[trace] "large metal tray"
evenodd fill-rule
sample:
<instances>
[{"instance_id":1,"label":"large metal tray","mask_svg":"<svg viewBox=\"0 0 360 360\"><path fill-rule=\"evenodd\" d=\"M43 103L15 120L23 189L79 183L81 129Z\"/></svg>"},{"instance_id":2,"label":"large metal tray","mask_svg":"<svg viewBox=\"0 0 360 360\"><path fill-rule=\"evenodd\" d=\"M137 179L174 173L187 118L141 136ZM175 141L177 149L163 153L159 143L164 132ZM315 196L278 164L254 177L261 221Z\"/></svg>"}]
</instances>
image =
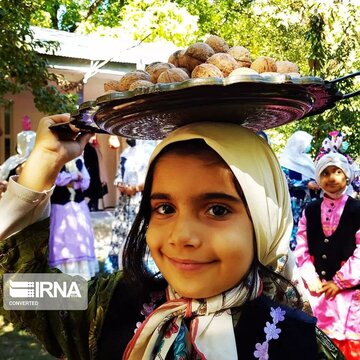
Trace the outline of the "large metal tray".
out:
<instances>
[{"instance_id":1,"label":"large metal tray","mask_svg":"<svg viewBox=\"0 0 360 360\"><path fill-rule=\"evenodd\" d=\"M82 130L104 133L142 139L161 139L175 129L188 123L205 121L228 122L238 123L255 131L272 128L322 112L335 106L337 101L357 95L359 92L344 95L337 89L336 84L344 79L358 75L360 71L332 81L326 81L318 77L293 77L281 74L255 75L237 75L222 79L218 78L194 79L187 80L179 83L159 84L146 88L130 91L109 93L89 102L81 104L77 112L73 114L70 122ZM66 129L66 124L56 125L58 131Z\"/></svg>"}]
</instances>

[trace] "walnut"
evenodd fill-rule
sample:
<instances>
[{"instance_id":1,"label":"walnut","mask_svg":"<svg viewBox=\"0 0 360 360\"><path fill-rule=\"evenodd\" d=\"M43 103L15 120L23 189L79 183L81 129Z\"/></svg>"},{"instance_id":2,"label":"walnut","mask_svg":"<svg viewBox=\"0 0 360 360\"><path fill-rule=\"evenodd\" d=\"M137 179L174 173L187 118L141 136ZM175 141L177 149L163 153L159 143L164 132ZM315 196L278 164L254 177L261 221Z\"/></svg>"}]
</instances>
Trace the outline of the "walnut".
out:
<instances>
[{"instance_id":1,"label":"walnut","mask_svg":"<svg viewBox=\"0 0 360 360\"><path fill-rule=\"evenodd\" d=\"M149 65L145 68L146 72L149 73L151 82L156 83L159 76L162 72L175 67L173 64L169 63L160 62L156 62Z\"/></svg>"},{"instance_id":2,"label":"walnut","mask_svg":"<svg viewBox=\"0 0 360 360\"><path fill-rule=\"evenodd\" d=\"M159 77L157 82L160 83L164 83L181 82L185 80L189 79L189 77L187 73L179 68L171 68L161 73Z\"/></svg>"},{"instance_id":3,"label":"walnut","mask_svg":"<svg viewBox=\"0 0 360 360\"><path fill-rule=\"evenodd\" d=\"M127 91L132 83L138 80L145 80L150 81L150 75L146 72L141 70L137 70L124 74L126 75L123 75L119 82L119 90L117 91Z\"/></svg>"},{"instance_id":4,"label":"walnut","mask_svg":"<svg viewBox=\"0 0 360 360\"><path fill-rule=\"evenodd\" d=\"M289 78L296 78L294 79L299 78L301 77L301 74L296 72L292 72L285 74L291 77Z\"/></svg>"},{"instance_id":5,"label":"walnut","mask_svg":"<svg viewBox=\"0 0 360 360\"><path fill-rule=\"evenodd\" d=\"M237 62L240 68L241 67L250 67L252 62L250 57L250 53L249 50L242 46L235 46L231 48L230 48L228 52L227 53L233 57Z\"/></svg>"},{"instance_id":6,"label":"walnut","mask_svg":"<svg viewBox=\"0 0 360 360\"><path fill-rule=\"evenodd\" d=\"M205 43L209 45L214 51L216 53L224 53L228 52L229 48L229 46L224 39L218 36L214 35L210 35L206 40Z\"/></svg>"},{"instance_id":7,"label":"walnut","mask_svg":"<svg viewBox=\"0 0 360 360\"><path fill-rule=\"evenodd\" d=\"M203 78L212 77L223 78L223 74L222 74L221 70L214 65L212 64L204 63L195 67L191 74L192 79L193 78Z\"/></svg>"},{"instance_id":8,"label":"walnut","mask_svg":"<svg viewBox=\"0 0 360 360\"><path fill-rule=\"evenodd\" d=\"M255 70L259 73L268 72L276 72L277 70L276 63L274 59L270 57L265 56L261 56L253 61L251 65L251 68Z\"/></svg>"},{"instance_id":9,"label":"walnut","mask_svg":"<svg viewBox=\"0 0 360 360\"><path fill-rule=\"evenodd\" d=\"M191 73L194 68L198 65L202 63L202 61L201 61L183 53L182 55L179 55L178 59L178 63L180 68L183 67L187 69Z\"/></svg>"},{"instance_id":10,"label":"walnut","mask_svg":"<svg viewBox=\"0 0 360 360\"><path fill-rule=\"evenodd\" d=\"M119 89L119 81L113 80L114 81L105 82L104 85L104 89L105 93L107 91L113 90L111 91L122 91L120 90Z\"/></svg>"},{"instance_id":11,"label":"walnut","mask_svg":"<svg viewBox=\"0 0 360 360\"><path fill-rule=\"evenodd\" d=\"M183 67L177 67L180 69L184 71L188 74L189 77L191 77L191 73L187 68Z\"/></svg>"},{"instance_id":12,"label":"walnut","mask_svg":"<svg viewBox=\"0 0 360 360\"><path fill-rule=\"evenodd\" d=\"M251 69L247 67L240 67L238 68L237 68L230 73L229 76L238 75L255 75L259 73L253 69Z\"/></svg>"},{"instance_id":13,"label":"walnut","mask_svg":"<svg viewBox=\"0 0 360 360\"><path fill-rule=\"evenodd\" d=\"M227 77L232 71L238 67L238 65L235 59L230 55L226 53L216 53L207 60L206 62L214 65L222 71L224 77Z\"/></svg>"},{"instance_id":14,"label":"walnut","mask_svg":"<svg viewBox=\"0 0 360 360\"><path fill-rule=\"evenodd\" d=\"M138 80L136 81L135 81L130 85L129 90L134 90L140 88L147 88L154 85L155 84L151 82L146 80Z\"/></svg>"},{"instance_id":15,"label":"walnut","mask_svg":"<svg viewBox=\"0 0 360 360\"><path fill-rule=\"evenodd\" d=\"M214 55L214 51L208 44L200 42L193 44L189 46L185 52L185 55L187 55L191 57L201 61L201 62L205 62L210 56Z\"/></svg>"},{"instance_id":16,"label":"walnut","mask_svg":"<svg viewBox=\"0 0 360 360\"><path fill-rule=\"evenodd\" d=\"M288 61L276 61L277 72L280 73L299 73L299 71L298 67L295 63Z\"/></svg>"},{"instance_id":17,"label":"walnut","mask_svg":"<svg viewBox=\"0 0 360 360\"><path fill-rule=\"evenodd\" d=\"M170 63L177 67L180 67L179 60L179 58L183 56L185 54L185 50L181 49L183 50L178 50L171 54L168 60L168 63Z\"/></svg>"}]
</instances>

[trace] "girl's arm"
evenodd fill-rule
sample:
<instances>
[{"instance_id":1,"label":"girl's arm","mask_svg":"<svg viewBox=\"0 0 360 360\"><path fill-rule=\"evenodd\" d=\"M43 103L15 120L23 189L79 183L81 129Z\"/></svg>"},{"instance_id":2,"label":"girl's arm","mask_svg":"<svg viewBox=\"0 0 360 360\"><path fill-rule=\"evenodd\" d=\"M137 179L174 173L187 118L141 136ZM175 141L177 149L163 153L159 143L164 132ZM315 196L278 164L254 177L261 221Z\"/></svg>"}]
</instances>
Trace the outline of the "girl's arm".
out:
<instances>
[{"instance_id":1,"label":"girl's arm","mask_svg":"<svg viewBox=\"0 0 360 360\"><path fill-rule=\"evenodd\" d=\"M8 189L4 194L0 201L0 241L23 229L29 225L49 217L50 213L50 204L49 200L51 195L52 195L53 189L41 192L32 191L18 184L17 181L18 176L14 176L9 179Z\"/></svg>"},{"instance_id":2,"label":"girl's arm","mask_svg":"<svg viewBox=\"0 0 360 360\"><path fill-rule=\"evenodd\" d=\"M356 234L356 247L352 255L343 265L340 269L335 275L333 279L334 283L341 289L351 288L360 284L360 228Z\"/></svg>"},{"instance_id":3,"label":"girl's arm","mask_svg":"<svg viewBox=\"0 0 360 360\"><path fill-rule=\"evenodd\" d=\"M322 289L322 285L318 275L311 259L308 246L307 237L307 223L305 213L303 210L303 214L300 220L298 226L298 231L296 236L297 244L294 253L300 272L300 274L303 279L308 287L310 291L319 293Z\"/></svg>"},{"instance_id":4,"label":"girl's arm","mask_svg":"<svg viewBox=\"0 0 360 360\"><path fill-rule=\"evenodd\" d=\"M81 135L75 130L71 139L64 141L60 141L55 133L49 130L49 126L56 123L69 121L69 115L65 114L46 117L40 120L38 128L35 146L19 177L13 177L10 182L8 189L0 201L0 240L7 238L10 235L25 228L29 225L49 216L49 200L58 173L65 163L75 157L81 154L86 143L91 135L90 133Z\"/></svg>"}]
</instances>

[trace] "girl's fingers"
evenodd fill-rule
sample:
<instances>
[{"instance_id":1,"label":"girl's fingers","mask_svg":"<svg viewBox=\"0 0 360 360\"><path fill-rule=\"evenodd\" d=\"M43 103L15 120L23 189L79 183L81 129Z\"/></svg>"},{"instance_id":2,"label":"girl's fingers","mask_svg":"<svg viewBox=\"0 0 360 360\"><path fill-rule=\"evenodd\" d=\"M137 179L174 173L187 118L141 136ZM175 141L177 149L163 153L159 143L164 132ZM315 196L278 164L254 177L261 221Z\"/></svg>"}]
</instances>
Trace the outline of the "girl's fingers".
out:
<instances>
[{"instance_id":1,"label":"girl's fingers","mask_svg":"<svg viewBox=\"0 0 360 360\"><path fill-rule=\"evenodd\" d=\"M78 137L76 139L79 144L83 149L89 141L90 139L94 134L89 132L84 132L86 133L80 133Z\"/></svg>"}]
</instances>

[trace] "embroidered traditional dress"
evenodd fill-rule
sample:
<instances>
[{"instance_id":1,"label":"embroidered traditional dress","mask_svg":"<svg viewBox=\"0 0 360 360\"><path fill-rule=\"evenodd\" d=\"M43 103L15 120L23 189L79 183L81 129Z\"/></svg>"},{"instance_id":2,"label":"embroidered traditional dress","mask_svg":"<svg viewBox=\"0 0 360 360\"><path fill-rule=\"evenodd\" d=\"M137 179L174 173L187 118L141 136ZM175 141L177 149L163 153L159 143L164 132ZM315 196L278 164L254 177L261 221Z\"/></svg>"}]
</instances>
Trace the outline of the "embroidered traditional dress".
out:
<instances>
[{"instance_id":1,"label":"embroidered traditional dress","mask_svg":"<svg viewBox=\"0 0 360 360\"><path fill-rule=\"evenodd\" d=\"M105 277L99 277L89 282L88 305L87 311L6 311L0 306L0 314L20 328L30 331L45 347L48 352L57 358L64 357L70 360L104 359L109 360L118 360L122 358L126 348L138 326L146 319L153 310L164 304L166 283L152 286L147 293L141 292L138 286L125 282L120 271ZM315 319L298 310L282 306L264 296L260 296L245 304L233 313L235 339L238 359L302 360L333 359L345 360L342 356L323 334L318 331L315 342ZM45 220L29 227L0 243L0 273L19 272L23 273L48 272L47 254L49 221ZM0 290L3 288L1 282L4 278L0 277ZM226 356L218 360L230 360ZM169 356L170 360L181 359ZM221 343L221 334L218 339Z\"/></svg>"},{"instance_id":2,"label":"embroidered traditional dress","mask_svg":"<svg viewBox=\"0 0 360 360\"><path fill-rule=\"evenodd\" d=\"M51 198L51 223L49 245L49 266L59 268L62 272L73 275L80 275L88 280L96 274L99 270L98 263L95 253L95 241L89 209L84 198L83 191L89 187L90 177L84 165L82 156L71 162L67 163L56 179L56 187Z\"/></svg>"},{"instance_id":3,"label":"embroidered traditional dress","mask_svg":"<svg viewBox=\"0 0 360 360\"><path fill-rule=\"evenodd\" d=\"M360 287L360 228L353 239L354 252L348 259L344 259L334 275L332 279L341 290L333 299L326 299L325 294L319 295L309 292L309 298L314 314L318 319L318 326L333 339L337 342L349 360L357 358L360 353ZM308 220L305 213L300 221L297 237L297 246L295 252L302 276L306 283L315 277L326 279L327 273L326 263L318 264L319 272L317 272L313 262L317 260L315 251L315 259L313 253L309 250L308 235L307 230L308 224ZM343 195L338 199L334 200L327 197L324 197L321 203L321 224L319 218L319 226L322 226L324 237L322 243L330 248L332 245L330 237L335 233L341 223L344 210L346 203L351 199L347 195ZM360 222L360 207L356 200L351 200L357 204L358 212L352 215L352 220ZM325 247L324 254L318 254L319 260L326 261L329 255ZM340 239L341 234L336 233ZM344 245L347 239L343 239ZM349 346L345 344L352 342ZM317 248L323 245L319 244Z\"/></svg>"}]
</instances>

